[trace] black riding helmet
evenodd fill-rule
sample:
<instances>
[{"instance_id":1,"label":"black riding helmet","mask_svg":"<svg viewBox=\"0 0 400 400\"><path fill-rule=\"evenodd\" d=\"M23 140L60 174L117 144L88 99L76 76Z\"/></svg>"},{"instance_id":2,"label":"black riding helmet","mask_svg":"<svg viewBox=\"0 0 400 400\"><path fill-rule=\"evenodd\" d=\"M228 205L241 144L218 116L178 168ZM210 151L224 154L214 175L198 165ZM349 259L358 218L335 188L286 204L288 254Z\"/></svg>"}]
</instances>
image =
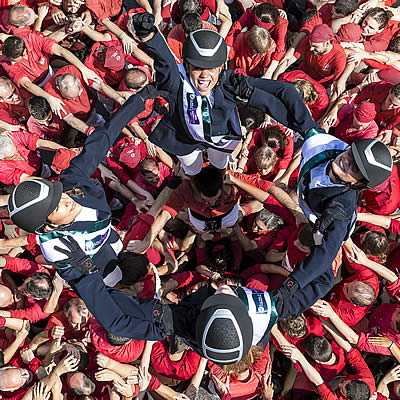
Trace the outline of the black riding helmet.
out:
<instances>
[{"instance_id":1,"label":"black riding helmet","mask_svg":"<svg viewBox=\"0 0 400 400\"><path fill-rule=\"evenodd\" d=\"M49 181L42 179L31 179L21 183L15 187L8 200L8 208L11 219L17 226L30 233L41 233L37 231L47 223L47 218L56 208L60 201L63 191L63 186L61 182L57 181Z\"/></svg>"},{"instance_id":2,"label":"black riding helmet","mask_svg":"<svg viewBox=\"0 0 400 400\"><path fill-rule=\"evenodd\" d=\"M211 69L222 66L227 61L227 46L223 37L218 33L212 30L206 29L201 29L191 33L184 41L182 52L182 57L184 61L198 68Z\"/></svg>"},{"instance_id":3,"label":"black riding helmet","mask_svg":"<svg viewBox=\"0 0 400 400\"><path fill-rule=\"evenodd\" d=\"M350 146L357 166L367 182L366 185L367 188L372 188L377 186L384 182L390 175L393 167L393 162L391 154L386 145L379 141L374 139L359 139Z\"/></svg>"}]
</instances>

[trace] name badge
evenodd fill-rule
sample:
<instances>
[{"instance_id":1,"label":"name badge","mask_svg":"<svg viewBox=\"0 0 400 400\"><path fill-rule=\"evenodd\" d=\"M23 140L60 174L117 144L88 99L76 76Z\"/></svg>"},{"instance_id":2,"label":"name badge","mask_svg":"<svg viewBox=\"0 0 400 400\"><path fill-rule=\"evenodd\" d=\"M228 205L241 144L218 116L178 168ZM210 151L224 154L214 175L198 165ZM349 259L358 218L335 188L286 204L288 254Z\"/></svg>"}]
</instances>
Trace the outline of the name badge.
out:
<instances>
[{"instance_id":1,"label":"name badge","mask_svg":"<svg viewBox=\"0 0 400 400\"><path fill-rule=\"evenodd\" d=\"M197 113L198 103L196 95L192 93L187 93L187 107L188 107L187 111L189 119L190 124L197 125L201 124L200 123Z\"/></svg>"}]
</instances>

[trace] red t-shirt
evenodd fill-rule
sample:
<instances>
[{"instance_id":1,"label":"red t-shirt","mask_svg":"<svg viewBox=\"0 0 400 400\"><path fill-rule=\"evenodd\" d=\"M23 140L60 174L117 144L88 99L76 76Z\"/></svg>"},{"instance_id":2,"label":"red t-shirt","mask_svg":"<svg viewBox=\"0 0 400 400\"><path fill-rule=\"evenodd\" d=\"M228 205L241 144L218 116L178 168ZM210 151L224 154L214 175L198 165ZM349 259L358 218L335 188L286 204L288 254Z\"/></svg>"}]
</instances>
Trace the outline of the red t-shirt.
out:
<instances>
[{"instance_id":1,"label":"red t-shirt","mask_svg":"<svg viewBox=\"0 0 400 400\"><path fill-rule=\"evenodd\" d=\"M382 51L386 50L392 37L393 33L388 24L381 32L371 36L362 36L362 42L364 46L365 51L369 52L373 52Z\"/></svg>"},{"instance_id":2,"label":"red t-shirt","mask_svg":"<svg viewBox=\"0 0 400 400\"><path fill-rule=\"evenodd\" d=\"M326 88L328 88L334 81L338 79L344 70L346 65L346 55L344 50L338 42L332 42L333 47L328 53L317 56L311 52L308 38L305 38L300 44L296 50L294 55L298 60L304 53L304 57L303 61L299 67L299 69L303 71Z\"/></svg>"},{"instance_id":3,"label":"red t-shirt","mask_svg":"<svg viewBox=\"0 0 400 400\"><path fill-rule=\"evenodd\" d=\"M65 315L64 311L61 310L52 314L46 326L45 330L47 330L50 337L51 331L54 326L64 327L64 331L63 340L74 339L81 340L85 338L88 330L89 320L86 325L81 327L79 331L74 330L68 321L67 317Z\"/></svg>"},{"instance_id":4,"label":"red t-shirt","mask_svg":"<svg viewBox=\"0 0 400 400\"><path fill-rule=\"evenodd\" d=\"M172 361L169 356L169 350L168 339L163 339L165 340L156 342L153 346L151 356L151 365L158 374L174 379L182 381L188 380L194 375L198 368L201 357L191 349L186 349L183 354L182 358L178 361Z\"/></svg>"},{"instance_id":5,"label":"red t-shirt","mask_svg":"<svg viewBox=\"0 0 400 400\"><path fill-rule=\"evenodd\" d=\"M126 344L119 346L113 346L107 341L106 336L106 330L93 318L92 318L89 325L90 337L92 343L96 348L100 352L105 355L119 362L125 363L129 363L138 359L141 355L144 349L146 341L142 340L137 340L133 339Z\"/></svg>"},{"instance_id":6,"label":"red t-shirt","mask_svg":"<svg viewBox=\"0 0 400 400\"><path fill-rule=\"evenodd\" d=\"M51 95L60 99L65 103L64 108L66 112L60 112L63 118L71 114L75 117L85 122L88 118L94 107L95 99L93 95L89 94L85 87L81 72L73 65L68 65L58 70L49 80L45 85L44 90ZM62 75L68 73L70 73L76 76L80 80L81 86L81 93L75 100L70 100L63 98L56 87L55 80L57 76Z\"/></svg>"},{"instance_id":7,"label":"red t-shirt","mask_svg":"<svg viewBox=\"0 0 400 400\"><path fill-rule=\"evenodd\" d=\"M32 32L32 27L28 26L17 27L9 23L9 14L10 8L5 8L1 10L0 11L0 32L2 32L11 35L19 35L17 36L25 35Z\"/></svg>"},{"instance_id":8,"label":"red t-shirt","mask_svg":"<svg viewBox=\"0 0 400 400\"><path fill-rule=\"evenodd\" d=\"M210 17L210 14L215 14L216 10L216 1L214 0L200 0L200 3L202 8L202 12L201 17L203 21L207 21ZM171 15L173 20L176 24L180 24L182 16L181 11L179 8L179 2L175 2L172 8Z\"/></svg>"},{"instance_id":9,"label":"red t-shirt","mask_svg":"<svg viewBox=\"0 0 400 400\"><path fill-rule=\"evenodd\" d=\"M90 10L94 18L100 23L105 19L109 19L119 14L121 10L122 6L122 0L100 0L102 1L94 0L86 0L85 3L86 7Z\"/></svg>"},{"instance_id":10,"label":"red t-shirt","mask_svg":"<svg viewBox=\"0 0 400 400\"><path fill-rule=\"evenodd\" d=\"M155 185L150 185L145 179L139 169L133 176L132 180L136 183L142 188L148 192L155 198L159 193L166 180L171 176L172 170L162 162L158 162L159 174L159 182Z\"/></svg>"},{"instance_id":11,"label":"red t-shirt","mask_svg":"<svg viewBox=\"0 0 400 400\"><path fill-rule=\"evenodd\" d=\"M34 83L42 81L46 76L48 72L50 56L52 55L52 48L56 41L49 38L30 33L23 37L27 53L27 58L22 58L22 60L14 64L13 64L4 56L0 56L0 65L3 67L14 83L18 85L23 77L27 77Z\"/></svg>"},{"instance_id":12,"label":"red t-shirt","mask_svg":"<svg viewBox=\"0 0 400 400\"><path fill-rule=\"evenodd\" d=\"M332 25L332 16L333 8L334 4L332 2L321 7L319 10L312 18L305 22L304 26L300 29L300 33L301 32L307 33L308 36L316 26L323 24L325 24L331 27Z\"/></svg>"},{"instance_id":13,"label":"red t-shirt","mask_svg":"<svg viewBox=\"0 0 400 400\"><path fill-rule=\"evenodd\" d=\"M66 128L66 123L56 115L53 113L52 121L47 125L40 124L33 116L30 116L27 122L27 126L28 130L31 134L39 135L41 139L48 140L59 142L64 136L64 131Z\"/></svg>"},{"instance_id":14,"label":"red t-shirt","mask_svg":"<svg viewBox=\"0 0 400 400\"><path fill-rule=\"evenodd\" d=\"M18 88L17 86L16 91L21 99L20 104L9 104L5 102L0 102L0 119L6 122L14 125L25 124L30 116L27 105L28 101L32 96L32 94L23 88Z\"/></svg>"}]
</instances>

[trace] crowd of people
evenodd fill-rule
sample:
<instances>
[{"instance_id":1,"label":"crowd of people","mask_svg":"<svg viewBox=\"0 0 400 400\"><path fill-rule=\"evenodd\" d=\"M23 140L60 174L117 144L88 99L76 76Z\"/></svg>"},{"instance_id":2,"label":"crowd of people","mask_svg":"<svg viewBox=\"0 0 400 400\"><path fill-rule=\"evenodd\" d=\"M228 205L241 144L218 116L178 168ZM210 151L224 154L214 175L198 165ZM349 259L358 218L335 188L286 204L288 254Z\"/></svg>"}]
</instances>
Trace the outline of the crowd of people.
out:
<instances>
[{"instance_id":1,"label":"crowd of people","mask_svg":"<svg viewBox=\"0 0 400 400\"><path fill-rule=\"evenodd\" d=\"M400 232L400 109L400 10L398 1L358 0L0 0L0 327L0 398L14 400L100 399L105 400L284 399L400 400L400 247L396 237Z\"/></svg>"}]
</instances>

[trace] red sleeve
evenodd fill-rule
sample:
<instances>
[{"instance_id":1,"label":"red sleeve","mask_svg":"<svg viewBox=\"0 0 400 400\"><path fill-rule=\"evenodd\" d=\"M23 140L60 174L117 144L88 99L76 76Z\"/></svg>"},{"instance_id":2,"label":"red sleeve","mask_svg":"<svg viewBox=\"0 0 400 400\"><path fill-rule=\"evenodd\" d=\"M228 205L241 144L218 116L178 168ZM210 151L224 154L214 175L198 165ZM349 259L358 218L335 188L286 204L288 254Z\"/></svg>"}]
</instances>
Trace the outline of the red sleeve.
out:
<instances>
[{"instance_id":1,"label":"red sleeve","mask_svg":"<svg viewBox=\"0 0 400 400\"><path fill-rule=\"evenodd\" d=\"M361 332L357 335L359 335L359 339L357 343L357 348L361 351L366 351L372 353L378 354L387 355L391 356L392 354L389 349L385 347L372 345L368 340L370 334L366 334L362 332Z\"/></svg>"},{"instance_id":2,"label":"red sleeve","mask_svg":"<svg viewBox=\"0 0 400 400\"><path fill-rule=\"evenodd\" d=\"M235 22L231 28L226 38L226 41L227 45L232 47L235 40L237 36L242 30L242 29L246 27L250 29L254 24L254 17L253 10L250 8L245 11L245 12L240 18L240 19Z\"/></svg>"},{"instance_id":3,"label":"red sleeve","mask_svg":"<svg viewBox=\"0 0 400 400\"><path fill-rule=\"evenodd\" d=\"M385 285L386 291L388 295L389 296L394 299L397 300L398 296L400 296L400 279L397 279L397 280L392 283L391 283L387 281Z\"/></svg>"},{"instance_id":4,"label":"red sleeve","mask_svg":"<svg viewBox=\"0 0 400 400\"><path fill-rule=\"evenodd\" d=\"M10 312L10 316L14 318L24 319L28 319L31 323L34 323L46 318L50 315L49 313L45 313L39 305L39 304L36 303L31 306L25 309L15 310L11 310Z\"/></svg>"},{"instance_id":5,"label":"red sleeve","mask_svg":"<svg viewBox=\"0 0 400 400\"><path fill-rule=\"evenodd\" d=\"M272 60L280 61L284 55L286 51L286 39L288 24L288 20L284 18L279 17L279 20L277 28L277 34L273 36L276 44L276 49L273 55L272 56Z\"/></svg>"},{"instance_id":6,"label":"red sleeve","mask_svg":"<svg viewBox=\"0 0 400 400\"><path fill-rule=\"evenodd\" d=\"M354 100L354 103L358 104L370 99L377 90L379 91L383 90L382 85L379 85L379 81L378 83L372 83L368 85L364 88L361 91L356 97ZM389 84L391 88L394 85Z\"/></svg>"},{"instance_id":7,"label":"red sleeve","mask_svg":"<svg viewBox=\"0 0 400 400\"><path fill-rule=\"evenodd\" d=\"M293 226L290 226L280 229L275 237L272 241L271 245L269 246L269 250L275 250L279 252L284 252L287 248L287 242L293 231Z\"/></svg>"},{"instance_id":8,"label":"red sleeve","mask_svg":"<svg viewBox=\"0 0 400 400\"><path fill-rule=\"evenodd\" d=\"M270 187L275 185L274 183L257 177L258 176L252 175L248 175L237 172L232 172L232 175L237 178L266 192L267 192Z\"/></svg>"},{"instance_id":9,"label":"red sleeve","mask_svg":"<svg viewBox=\"0 0 400 400\"><path fill-rule=\"evenodd\" d=\"M200 4L201 4L203 9L206 8L208 8L210 10L211 14L215 14L216 10L216 1L214 0L200 0Z\"/></svg>"},{"instance_id":10,"label":"red sleeve","mask_svg":"<svg viewBox=\"0 0 400 400\"><path fill-rule=\"evenodd\" d=\"M175 275L171 276L177 283L178 281L178 285L177 289L180 288L191 285L193 285L203 280L203 277L196 271L184 271L184 272L173 274Z\"/></svg>"},{"instance_id":11,"label":"red sleeve","mask_svg":"<svg viewBox=\"0 0 400 400\"><path fill-rule=\"evenodd\" d=\"M174 190L171 194L167 203L163 208L163 210L168 212L171 216L172 218L176 218L175 217L180 210L184 207L185 203L184 195L183 197L182 194L182 189L190 189L186 186L178 190Z\"/></svg>"},{"instance_id":12,"label":"red sleeve","mask_svg":"<svg viewBox=\"0 0 400 400\"><path fill-rule=\"evenodd\" d=\"M257 244L257 249L260 250L266 250L271 244L273 240L273 237L268 233L264 233L266 234L262 234L252 240Z\"/></svg>"},{"instance_id":13,"label":"red sleeve","mask_svg":"<svg viewBox=\"0 0 400 400\"><path fill-rule=\"evenodd\" d=\"M151 378L148 388L148 389L153 390L157 390L161 385L160 381L156 377L152 375Z\"/></svg>"},{"instance_id":14,"label":"red sleeve","mask_svg":"<svg viewBox=\"0 0 400 400\"><path fill-rule=\"evenodd\" d=\"M14 144L18 147L18 145L20 145L26 147L30 150L32 151L36 151L37 146L37 142L40 138L38 134L34 134L26 133L19 131L18 131L12 134L12 140Z\"/></svg>"},{"instance_id":15,"label":"red sleeve","mask_svg":"<svg viewBox=\"0 0 400 400\"><path fill-rule=\"evenodd\" d=\"M348 364L352 365L357 371L357 372L354 378L361 380L368 384L370 388L372 393L376 391L375 382L374 378L370 370L359 351L354 348L345 355L348 361Z\"/></svg>"},{"instance_id":16,"label":"red sleeve","mask_svg":"<svg viewBox=\"0 0 400 400\"><path fill-rule=\"evenodd\" d=\"M317 390L323 400L338 400L338 398L331 388L328 384L324 382L324 383L318 386L317 385Z\"/></svg>"},{"instance_id":17,"label":"red sleeve","mask_svg":"<svg viewBox=\"0 0 400 400\"><path fill-rule=\"evenodd\" d=\"M6 318L2 317L0 317L0 327L4 327L6 323Z\"/></svg>"},{"instance_id":18,"label":"red sleeve","mask_svg":"<svg viewBox=\"0 0 400 400\"><path fill-rule=\"evenodd\" d=\"M37 235L35 234L29 234L27 238L28 244L29 245L36 245L37 243L36 238L37 240Z\"/></svg>"},{"instance_id":19,"label":"red sleeve","mask_svg":"<svg viewBox=\"0 0 400 400\"><path fill-rule=\"evenodd\" d=\"M3 255L4 259L6 260L6 264L5 269L18 273L19 273L25 276L29 276L39 271L39 266L40 265L35 262L24 259L11 257L7 255Z\"/></svg>"},{"instance_id":20,"label":"red sleeve","mask_svg":"<svg viewBox=\"0 0 400 400\"><path fill-rule=\"evenodd\" d=\"M259 264L255 264L255 265L244 270L240 275L243 279L247 280L252 276L257 273L260 273L261 271L261 265Z\"/></svg>"},{"instance_id":21,"label":"red sleeve","mask_svg":"<svg viewBox=\"0 0 400 400\"><path fill-rule=\"evenodd\" d=\"M55 40L47 37L42 36L38 36L39 39L40 37L41 43L41 47L42 51L48 54L52 55L52 48L55 43L57 43Z\"/></svg>"},{"instance_id":22,"label":"red sleeve","mask_svg":"<svg viewBox=\"0 0 400 400\"><path fill-rule=\"evenodd\" d=\"M32 175L35 171L34 168L31 168L31 171L24 170L17 168L13 167L10 163L1 163L0 161L0 182L1 182L8 185L13 184L13 185L17 185L20 183L21 177L24 174Z\"/></svg>"},{"instance_id":23,"label":"red sleeve","mask_svg":"<svg viewBox=\"0 0 400 400\"><path fill-rule=\"evenodd\" d=\"M118 178L122 184L126 185L131 178L125 171L123 167L116 161L112 160L112 158L108 157L106 158L107 164L111 170Z\"/></svg>"},{"instance_id":24,"label":"red sleeve","mask_svg":"<svg viewBox=\"0 0 400 400\"><path fill-rule=\"evenodd\" d=\"M381 32L372 36L369 40L363 42L365 51L370 52L382 51L386 50L392 37L392 33L387 25L384 30Z\"/></svg>"},{"instance_id":25,"label":"red sleeve","mask_svg":"<svg viewBox=\"0 0 400 400\"><path fill-rule=\"evenodd\" d=\"M305 52L309 47L309 41L308 37L305 37L300 43L296 49L294 53L294 57L297 59L299 59Z\"/></svg>"}]
</instances>

